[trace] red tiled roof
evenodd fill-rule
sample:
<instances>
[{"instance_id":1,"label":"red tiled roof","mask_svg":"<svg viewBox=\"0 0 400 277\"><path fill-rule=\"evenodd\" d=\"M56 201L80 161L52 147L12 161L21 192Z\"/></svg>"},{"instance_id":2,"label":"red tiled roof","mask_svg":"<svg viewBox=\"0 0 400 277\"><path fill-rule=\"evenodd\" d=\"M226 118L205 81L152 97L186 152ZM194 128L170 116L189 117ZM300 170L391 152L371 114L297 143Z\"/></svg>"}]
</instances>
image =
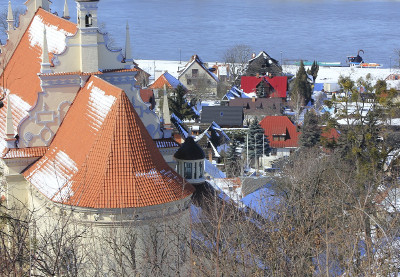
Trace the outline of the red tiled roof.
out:
<instances>
[{"instance_id":1,"label":"red tiled roof","mask_svg":"<svg viewBox=\"0 0 400 277\"><path fill-rule=\"evenodd\" d=\"M270 146L273 148L281 148L294 147L298 147L298 137L300 133L298 132L296 127L290 120L287 116L266 116L260 123L260 125L264 130L267 137L269 141ZM273 141L273 135L285 135L285 141Z\"/></svg>"},{"instance_id":2,"label":"red tiled roof","mask_svg":"<svg viewBox=\"0 0 400 277\"><path fill-rule=\"evenodd\" d=\"M53 201L75 206L97 208L117 208L140 207L166 203L182 199L193 194L194 188L168 166L156 146L126 95L122 90L92 75L85 87L81 89L69 110L53 141L45 155L24 173L25 177L45 195Z\"/></svg>"},{"instance_id":3,"label":"red tiled roof","mask_svg":"<svg viewBox=\"0 0 400 277\"><path fill-rule=\"evenodd\" d=\"M42 91L40 85L40 80L37 74L40 72L42 58L42 47L36 42L40 40L36 35L43 31L43 23L51 29L48 33L48 39L49 51L53 50L58 54L65 49L57 49L56 40L60 40L60 36L73 35L78 30L75 24L54 15L42 9L38 9L26 31L23 35L20 41L8 63L0 79L4 81L4 87L10 90L10 95L12 106L13 122L15 130L23 118L28 115L27 111L37 102L38 92ZM0 109L0 136L3 137L5 132L5 117L8 103L4 99L5 106ZM0 55L10 55L10 53L6 52ZM1 146L4 150L5 145L3 141Z\"/></svg>"},{"instance_id":4,"label":"red tiled roof","mask_svg":"<svg viewBox=\"0 0 400 277\"><path fill-rule=\"evenodd\" d=\"M339 139L340 135L338 131L334 128L331 128L327 130L323 129L323 131L321 135L323 137L330 140L335 140L337 141Z\"/></svg>"},{"instance_id":5,"label":"red tiled roof","mask_svg":"<svg viewBox=\"0 0 400 277\"><path fill-rule=\"evenodd\" d=\"M164 74L160 76L153 84L149 86L149 88L154 89L162 89L164 88L164 84L167 88L173 88L172 86L165 77Z\"/></svg>"},{"instance_id":6,"label":"red tiled roof","mask_svg":"<svg viewBox=\"0 0 400 277\"><path fill-rule=\"evenodd\" d=\"M3 154L2 158L5 159L22 158L41 157L45 154L48 149L48 147L32 147L28 148L21 148L7 149L5 153Z\"/></svg>"},{"instance_id":7,"label":"red tiled roof","mask_svg":"<svg viewBox=\"0 0 400 277\"><path fill-rule=\"evenodd\" d=\"M154 94L152 89L140 89L140 93L141 99L144 100L142 101L146 103L150 103L153 101L151 101L152 99L150 98L154 97Z\"/></svg>"},{"instance_id":8,"label":"red tiled roof","mask_svg":"<svg viewBox=\"0 0 400 277\"><path fill-rule=\"evenodd\" d=\"M271 97L275 97L286 98L287 86L287 77L285 76L278 76L270 78L265 76L261 77L251 76L242 76L241 79L241 89L246 93L255 93L256 89L260 82L264 81L265 82L269 83L271 86L275 91L275 92L271 94Z\"/></svg>"}]
</instances>

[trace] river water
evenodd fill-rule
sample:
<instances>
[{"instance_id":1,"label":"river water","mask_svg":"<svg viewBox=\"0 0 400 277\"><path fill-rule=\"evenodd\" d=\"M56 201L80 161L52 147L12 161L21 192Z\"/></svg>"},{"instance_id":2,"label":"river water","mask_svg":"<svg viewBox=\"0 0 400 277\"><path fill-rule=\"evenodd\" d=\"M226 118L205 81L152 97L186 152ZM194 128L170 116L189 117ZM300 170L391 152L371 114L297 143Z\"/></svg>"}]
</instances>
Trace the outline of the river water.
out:
<instances>
[{"instance_id":1,"label":"river water","mask_svg":"<svg viewBox=\"0 0 400 277\"><path fill-rule=\"evenodd\" d=\"M116 45L124 47L126 21L130 24L133 57L137 59L188 60L195 52L205 61L221 61L224 51L235 44L248 44L256 52L263 50L276 59L286 61L303 59L345 63L346 55L356 55L359 48L365 51L363 57L366 62L382 63L386 68L399 63L394 50L400 48L400 36L397 29L400 23L400 1L372 0L368 1L332 0L213 0L100 0L98 18L113 37ZM62 14L64 0L53 0L52 10ZM68 0L71 20L75 21L75 1ZM12 0L13 5L18 6L26 0ZM4 6L9 1L1 0Z\"/></svg>"}]
</instances>

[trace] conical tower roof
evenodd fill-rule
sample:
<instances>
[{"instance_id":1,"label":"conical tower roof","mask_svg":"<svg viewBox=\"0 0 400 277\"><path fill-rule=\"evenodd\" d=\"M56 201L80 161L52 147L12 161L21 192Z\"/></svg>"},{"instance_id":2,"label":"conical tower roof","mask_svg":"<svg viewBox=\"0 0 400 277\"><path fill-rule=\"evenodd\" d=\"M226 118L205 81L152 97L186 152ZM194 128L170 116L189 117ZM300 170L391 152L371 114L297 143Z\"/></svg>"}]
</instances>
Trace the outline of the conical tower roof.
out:
<instances>
[{"instance_id":1,"label":"conical tower roof","mask_svg":"<svg viewBox=\"0 0 400 277\"><path fill-rule=\"evenodd\" d=\"M201 148L194 140L193 137L188 137L182 145L174 155L175 159L186 160L198 160L206 158L204 152Z\"/></svg>"},{"instance_id":2,"label":"conical tower roof","mask_svg":"<svg viewBox=\"0 0 400 277\"><path fill-rule=\"evenodd\" d=\"M162 204L179 200L191 195L195 189L168 166L124 92L118 88L96 77L91 77L84 88L79 92L57 133L47 153L28 170L24 174L28 180L50 199L54 201L76 206L96 208L120 208L141 207Z\"/></svg>"}]
</instances>

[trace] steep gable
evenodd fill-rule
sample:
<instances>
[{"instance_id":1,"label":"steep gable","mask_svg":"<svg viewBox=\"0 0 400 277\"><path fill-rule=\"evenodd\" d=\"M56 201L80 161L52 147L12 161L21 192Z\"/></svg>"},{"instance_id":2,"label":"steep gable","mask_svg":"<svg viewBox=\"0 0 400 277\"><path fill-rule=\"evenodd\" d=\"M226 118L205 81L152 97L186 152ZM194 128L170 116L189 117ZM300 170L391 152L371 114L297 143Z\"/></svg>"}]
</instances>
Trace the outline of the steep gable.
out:
<instances>
[{"instance_id":1,"label":"steep gable","mask_svg":"<svg viewBox=\"0 0 400 277\"><path fill-rule=\"evenodd\" d=\"M167 72L166 72L160 76L153 84L149 86L149 88L154 89L163 89L165 85L168 88L172 89L176 89L178 85L180 85L186 89L186 87L178 80L170 74Z\"/></svg>"},{"instance_id":2,"label":"steep gable","mask_svg":"<svg viewBox=\"0 0 400 277\"><path fill-rule=\"evenodd\" d=\"M38 92L42 91L38 74L40 72L42 57L43 29L45 25L46 27L50 56L63 52L66 46L65 41L67 36L73 35L77 30L75 24L60 18L39 8L36 13L21 39L18 45L13 53L7 52L2 53L1 55L10 56L7 64L0 78L0 85L3 89L3 93L5 91L10 94L11 107L12 111L14 128L16 134L19 125L28 115L28 111L36 104L38 97ZM0 136L4 138L5 130L6 112L9 102L5 100L4 107L0 109ZM5 142L1 139L0 146L2 153L6 146Z\"/></svg>"},{"instance_id":3,"label":"steep gable","mask_svg":"<svg viewBox=\"0 0 400 277\"><path fill-rule=\"evenodd\" d=\"M298 138L299 134L296 127L290 120L287 116L266 116L260 123L260 125L264 130L267 137L269 141L270 146L274 148L283 148L290 147L288 148L298 147Z\"/></svg>"},{"instance_id":4,"label":"steep gable","mask_svg":"<svg viewBox=\"0 0 400 277\"><path fill-rule=\"evenodd\" d=\"M96 77L92 76L78 94L66 116L46 154L23 174L40 192L53 201L75 206L97 208L117 208L140 207L166 203L182 199L190 195L195 189L188 184L175 172L166 163L126 95L122 90Z\"/></svg>"}]
</instances>

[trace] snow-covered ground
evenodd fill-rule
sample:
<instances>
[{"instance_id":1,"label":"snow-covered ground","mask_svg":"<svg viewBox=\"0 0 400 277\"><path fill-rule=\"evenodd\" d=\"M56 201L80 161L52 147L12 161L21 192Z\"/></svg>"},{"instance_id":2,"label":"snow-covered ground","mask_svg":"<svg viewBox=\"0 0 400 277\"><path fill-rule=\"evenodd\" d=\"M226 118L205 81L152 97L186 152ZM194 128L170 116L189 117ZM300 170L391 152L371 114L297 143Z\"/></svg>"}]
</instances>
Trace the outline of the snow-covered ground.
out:
<instances>
[{"instance_id":1,"label":"snow-covered ground","mask_svg":"<svg viewBox=\"0 0 400 277\"><path fill-rule=\"evenodd\" d=\"M369 73L371 76L371 80L373 84L379 79L384 79L391 74L400 74L400 69L378 68L365 68L343 67L321 67L319 69L318 75L316 83L336 83L340 76L350 76L352 80L357 81L360 77L364 77ZM151 75L151 79L153 80L162 74L167 71L176 78L178 78L178 71L184 68L188 61L181 61L153 60L134 60L140 67ZM292 65L283 65L283 72L295 75L298 69L298 66ZM215 62L207 62L209 67L217 63Z\"/></svg>"},{"instance_id":2,"label":"snow-covered ground","mask_svg":"<svg viewBox=\"0 0 400 277\"><path fill-rule=\"evenodd\" d=\"M353 81L357 81L360 77L364 77L364 79L367 74L371 74L371 81L373 86L378 79L385 79L391 74L400 74L400 69L376 68L365 68L343 67L324 67L320 66L319 69L317 78L315 83L336 83L340 76L346 77L349 76ZM283 72L288 73L295 75L299 67L294 65L283 65ZM306 66L306 70L311 67Z\"/></svg>"}]
</instances>

